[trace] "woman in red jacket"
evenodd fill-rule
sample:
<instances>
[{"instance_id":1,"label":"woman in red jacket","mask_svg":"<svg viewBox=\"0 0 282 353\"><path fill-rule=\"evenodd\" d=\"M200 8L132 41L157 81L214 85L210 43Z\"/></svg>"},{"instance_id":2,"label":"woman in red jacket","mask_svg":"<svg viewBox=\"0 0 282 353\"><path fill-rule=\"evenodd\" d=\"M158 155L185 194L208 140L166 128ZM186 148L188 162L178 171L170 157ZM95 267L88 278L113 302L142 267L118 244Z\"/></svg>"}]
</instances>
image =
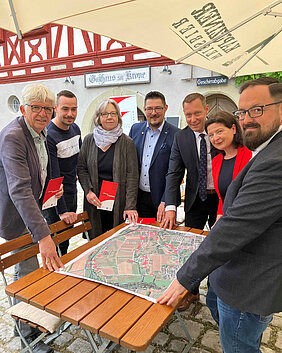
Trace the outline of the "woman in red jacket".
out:
<instances>
[{"instance_id":1,"label":"woman in red jacket","mask_svg":"<svg viewBox=\"0 0 282 353\"><path fill-rule=\"evenodd\" d=\"M242 145L243 143L241 129L235 117L231 114L224 111L220 111L208 119L205 126L206 131L210 139L211 144L218 150L221 152L212 159L212 170L214 186L219 198L219 201L216 222L223 214L222 208L227 189L230 184L249 161L252 157L252 152ZM219 319L217 307L217 297L214 292L208 281L208 292L206 298L206 303L211 312L211 314L215 321L219 324Z\"/></svg>"},{"instance_id":2,"label":"woman in red jacket","mask_svg":"<svg viewBox=\"0 0 282 353\"><path fill-rule=\"evenodd\" d=\"M206 121L206 127L205 127L212 145L221 152L212 159L212 170L214 186L219 198L219 201L217 215L217 220L223 215L222 206L223 208L223 203L227 189L230 184L249 161L252 157L252 152L242 145L243 143L241 129L236 118L231 114L224 111L220 111Z\"/></svg>"}]
</instances>

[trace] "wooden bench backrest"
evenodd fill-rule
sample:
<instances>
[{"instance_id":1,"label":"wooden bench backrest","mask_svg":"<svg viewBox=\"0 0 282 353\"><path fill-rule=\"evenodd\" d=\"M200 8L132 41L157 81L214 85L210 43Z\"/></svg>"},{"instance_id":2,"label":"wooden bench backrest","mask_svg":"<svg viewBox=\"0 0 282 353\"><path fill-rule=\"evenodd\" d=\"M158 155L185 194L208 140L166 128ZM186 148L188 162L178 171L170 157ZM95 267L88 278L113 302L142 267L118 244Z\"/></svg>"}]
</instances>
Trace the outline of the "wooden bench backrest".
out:
<instances>
[{"instance_id":1,"label":"wooden bench backrest","mask_svg":"<svg viewBox=\"0 0 282 353\"><path fill-rule=\"evenodd\" d=\"M0 271L3 271L8 268L14 265L39 253L39 247L37 243L33 244L32 238L29 233L24 235L6 242L0 245ZM92 228L86 211L79 214L77 220L70 229L70 225L65 223L64 221L60 221L50 225L51 235L52 233L55 246L66 240L76 235L89 230ZM28 246L27 248L21 250L14 254L3 257L6 254L10 252L18 249L23 247ZM59 230L61 233L55 235ZM81 222L81 224L77 224Z\"/></svg>"}]
</instances>

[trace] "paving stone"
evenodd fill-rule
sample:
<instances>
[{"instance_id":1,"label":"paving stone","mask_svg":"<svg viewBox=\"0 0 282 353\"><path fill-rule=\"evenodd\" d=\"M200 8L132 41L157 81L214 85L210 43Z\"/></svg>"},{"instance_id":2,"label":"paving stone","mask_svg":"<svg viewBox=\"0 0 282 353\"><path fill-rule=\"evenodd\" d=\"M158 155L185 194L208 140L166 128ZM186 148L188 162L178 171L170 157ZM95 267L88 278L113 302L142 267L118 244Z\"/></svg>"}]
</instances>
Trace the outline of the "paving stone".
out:
<instances>
[{"instance_id":1,"label":"paving stone","mask_svg":"<svg viewBox=\"0 0 282 353\"><path fill-rule=\"evenodd\" d=\"M1 323L0 326L0 340L4 342L9 342L13 336L14 336L13 331L10 326L6 325Z\"/></svg>"},{"instance_id":2,"label":"paving stone","mask_svg":"<svg viewBox=\"0 0 282 353\"><path fill-rule=\"evenodd\" d=\"M130 352L127 348L120 346L119 347L114 349L114 352L119 353L126 353Z\"/></svg>"},{"instance_id":3,"label":"paving stone","mask_svg":"<svg viewBox=\"0 0 282 353\"><path fill-rule=\"evenodd\" d=\"M6 322L5 323L11 326L14 326L14 321L10 315L9 314L5 314L2 316L2 320Z\"/></svg>"},{"instance_id":4,"label":"paving stone","mask_svg":"<svg viewBox=\"0 0 282 353\"><path fill-rule=\"evenodd\" d=\"M163 332L159 332L159 333L154 339L152 343L153 343L163 346L166 344L169 338L169 336Z\"/></svg>"},{"instance_id":5,"label":"paving stone","mask_svg":"<svg viewBox=\"0 0 282 353\"><path fill-rule=\"evenodd\" d=\"M183 342L179 340L173 340L169 343L168 348L168 350L170 350L178 352L182 352L184 348L185 345L187 345Z\"/></svg>"},{"instance_id":6,"label":"paving stone","mask_svg":"<svg viewBox=\"0 0 282 353\"><path fill-rule=\"evenodd\" d=\"M211 353L201 348L192 347L189 351L189 353Z\"/></svg>"},{"instance_id":7,"label":"paving stone","mask_svg":"<svg viewBox=\"0 0 282 353\"><path fill-rule=\"evenodd\" d=\"M194 340L196 340L200 334L201 330L205 327L201 324L190 320L183 320L186 325L188 329L189 333ZM178 320L169 325L169 332L175 336L187 339L186 338L184 331Z\"/></svg>"},{"instance_id":8,"label":"paving stone","mask_svg":"<svg viewBox=\"0 0 282 353\"><path fill-rule=\"evenodd\" d=\"M195 308L196 304L194 303L192 303L189 308L183 311L179 312L181 316L181 317L185 317L186 318L190 317L192 313Z\"/></svg>"},{"instance_id":9,"label":"paving stone","mask_svg":"<svg viewBox=\"0 0 282 353\"><path fill-rule=\"evenodd\" d=\"M68 330L70 333L74 335L76 332L77 334L77 332L80 328L80 327L75 325L71 325Z\"/></svg>"},{"instance_id":10,"label":"paving stone","mask_svg":"<svg viewBox=\"0 0 282 353\"><path fill-rule=\"evenodd\" d=\"M261 346L260 349L262 353L277 353L275 351L267 347L263 346Z\"/></svg>"},{"instance_id":11,"label":"paving stone","mask_svg":"<svg viewBox=\"0 0 282 353\"><path fill-rule=\"evenodd\" d=\"M222 349L220 343L219 335L218 331L210 330L208 330L204 335L201 341L202 345L203 345L216 351L217 352L222 352Z\"/></svg>"},{"instance_id":12,"label":"paving stone","mask_svg":"<svg viewBox=\"0 0 282 353\"><path fill-rule=\"evenodd\" d=\"M150 347L149 345L145 351L141 351L140 353L153 353L153 352L155 348L156 347L154 347L150 345Z\"/></svg>"},{"instance_id":13,"label":"paving stone","mask_svg":"<svg viewBox=\"0 0 282 353\"><path fill-rule=\"evenodd\" d=\"M21 349L21 344L20 339L19 337L15 337L6 345L5 346L9 352L15 353L20 351Z\"/></svg>"},{"instance_id":14,"label":"paving stone","mask_svg":"<svg viewBox=\"0 0 282 353\"><path fill-rule=\"evenodd\" d=\"M67 332L64 332L58 336L53 342L55 344L61 347L65 345L66 345L66 343L72 340L73 336Z\"/></svg>"},{"instance_id":15,"label":"paving stone","mask_svg":"<svg viewBox=\"0 0 282 353\"><path fill-rule=\"evenodd\" d=\"M7 349L5 348L6 349L0 348L0 353L7 353ZM20 351L18 350L16 351L12 351L12 353L16 353Z\"/></svg>"},{"instance_id":16,"label":"paving stone","mask_svg":"<svg viewBox=\"0 0 282 353\"><path fill-rule=\"evenodd\" d=\"M203 306L200 311L195 317L195 318L200 320L202 321L209 322L214 325L216 325L216 323L213 319L211 315L210 310L205 306Z\"/></svg>"},{"instance_id":17,"label":"paving stone","mask_svg":"<svg viewBox=\"0 0 282 353\"><path fill-rule=\"evenodd\" d=\"M276 326L280 328L282 328L282 316L280 315L275 314L272 321L271 320L271 325Z\"/></svg>"},{"instance_id":18,"label":"paving stone","mask_svg":"<svg viewBox=\"0 0 282 353\"><path fill-rule=\"evenodd\" d=\"M268 344L267 343L269 339L271 334L271 330L272 331L270 327L267 327L263 334L262 339L262 343Z\"/></svg>"},{"instance_id":19,"label":"paving stone","mask_svg":"<svg viewBox=\"0 0 282 353\"><path fill-rule=\"evenodd\" d=\"M278 348L282 349L282 331L279 331L277 334L277 339L275 344Z\"/></svg>"},{"instance_id":20,"label":"paving stone","mask_svg":"<svg viewBox=\"0 0 282 353\"><path fill-rule=\"evenodd\" d=\"M75 353L92 353L93 351L91 347L90 343L80 338L78 338L66 349L69 351Z\"/></svg>"}]
</instances>

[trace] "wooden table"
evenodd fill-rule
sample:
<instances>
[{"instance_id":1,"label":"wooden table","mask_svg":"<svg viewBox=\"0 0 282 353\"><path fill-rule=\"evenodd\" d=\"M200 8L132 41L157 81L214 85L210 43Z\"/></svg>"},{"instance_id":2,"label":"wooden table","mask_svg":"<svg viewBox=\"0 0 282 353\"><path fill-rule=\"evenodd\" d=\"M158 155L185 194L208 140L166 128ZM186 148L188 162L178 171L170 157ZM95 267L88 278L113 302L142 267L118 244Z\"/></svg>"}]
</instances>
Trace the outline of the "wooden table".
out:
<instances>
[{"instance_id":1,"label":"wooden table","mask_svg":"<svg viewBox=\"0 0 282 353\"><path fill-rule=\"evenodd\" d=\"M139 297L111 287L90 281L52 272L41 268L7 286L6 293L11 296L35 306L86 330L87 335L95 352L101 352L105 350L97 347L90 333L97 334L101 337L113 342L111 350L118 344L135 351L144 351L175 312L185 293L171 306L156 304ZM62 257L62 262L66 263L91 247L97 244L125 226L125 224L120 225L67 254ZM178 227L177 230L188 230L198 234L207 234L199 230L182 227Z\"/></svg>"}]
</instances>

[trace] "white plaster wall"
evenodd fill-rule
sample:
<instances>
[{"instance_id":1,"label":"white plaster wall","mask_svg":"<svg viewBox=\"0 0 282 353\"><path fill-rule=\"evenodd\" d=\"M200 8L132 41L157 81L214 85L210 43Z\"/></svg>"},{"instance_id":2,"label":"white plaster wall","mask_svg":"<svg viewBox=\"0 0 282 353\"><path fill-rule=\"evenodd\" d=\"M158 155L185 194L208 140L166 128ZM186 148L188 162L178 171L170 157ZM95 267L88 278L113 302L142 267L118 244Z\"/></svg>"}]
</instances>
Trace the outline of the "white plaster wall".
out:
<instances>
[{"instance_id":1,"label":"white plaster wall","mask_svg":"<svg viewBox=\"0 0 282 353\"><path fill-rule=\"evenodd\" d=\"M118 95L137 94L137 102L139 109L143 109L143 99L147 92L154 90L162 92L165 96L169 107L167 112L167 116L182 116L181 127L186 126L185 120L182 114L182 109L181 104L184 97L188 94L194 92L198 92L204 95L219 94L225 95L231 99L237 104L239 96L238 90L233 79L226 85L216 86L206 86L196 87L196 77L204 77L212 75L210 71L193 67L193 77L191 80L191 66L182 64L168 67L173 71L171 75L161 73L163 67L151 67L151 82L146 84L129 85L93 88L84 88L84 76L71 76L75 83L73 84L65 84L63 78L38 81L34 81L30 83L40 82L44 84L56 94L61 90L68 89L74 92L78 99L78 112L77 123L82 129L83 136L88 132L92 125L91 117L97 104L103 99L111 95ZM16 95L20 100L22 88L29 82L21 83L4 84L0 85L0 130L18 115L17 113L12 113L8 106L8 98L12 95Z\"/></svg>"}]
</instances>

